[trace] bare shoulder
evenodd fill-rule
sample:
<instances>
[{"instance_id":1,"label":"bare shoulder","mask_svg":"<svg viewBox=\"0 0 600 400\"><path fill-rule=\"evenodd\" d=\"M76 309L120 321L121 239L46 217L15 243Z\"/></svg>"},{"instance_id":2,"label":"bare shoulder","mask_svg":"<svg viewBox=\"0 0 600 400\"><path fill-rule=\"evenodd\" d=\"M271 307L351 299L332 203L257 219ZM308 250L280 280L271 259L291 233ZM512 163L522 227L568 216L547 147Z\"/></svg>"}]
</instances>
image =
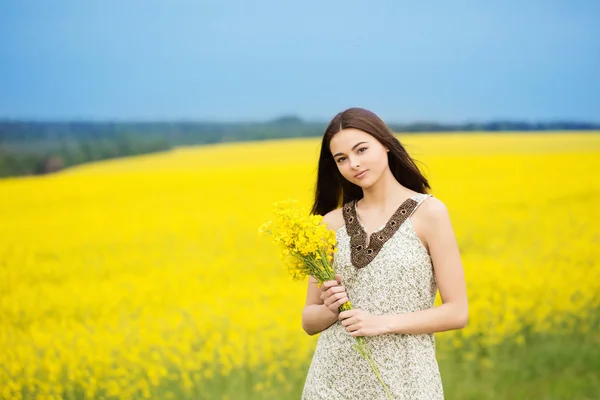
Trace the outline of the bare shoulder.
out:
<instances>
[{"instance_id":1,"label":"bare shoulder","mask_svg":"<svg viewBox=\"0 0 600 400\"><path fill-rule=\"evenodd\" d=\"M451 225L450 216L448 208L444 202L434 196L430 196L422 202L419 208L420 212L419 218L421 219L421 226L423 231L439 233L445 232Z\"/></svg>"},{"instance_id":2,"label":"bare shoulder","mask_svg":"<svg viewBox=\"0 0 600 400\"><path fill-rule=\"evenodd\" d=\"M342 209L341 207L336 209L329 212L323 216L323 223L325 223L330 230L336 230L343 226L344 226L345 222L343 216Z\"/></svg>"},{"instance_id":3,"label":"bare shoulder","mask_svg":"<svg viewBox=\"0 0 600 400\"><path fill-rule=\"evenodd\" d=\"M423 201L419 208L422 209L421 213L425 218L431 222L435 220L443 219L447 217L449 212L446 205L439 199L434 196L430 196Z\"/></svg>"},{"instance_id":4,"label":"bare shoulder","mask_svg":"<svg viewBox=\"0 0 600 400\"><path fill-rule=\"evenodd\" d=\"M411 220L414 230L428 252L430 252L430 245L441 236L447 237L451 231L451 226L448 209L442 201L433 196L425 198L416 211L415 215Z\"/></svg>"}]
</instances>

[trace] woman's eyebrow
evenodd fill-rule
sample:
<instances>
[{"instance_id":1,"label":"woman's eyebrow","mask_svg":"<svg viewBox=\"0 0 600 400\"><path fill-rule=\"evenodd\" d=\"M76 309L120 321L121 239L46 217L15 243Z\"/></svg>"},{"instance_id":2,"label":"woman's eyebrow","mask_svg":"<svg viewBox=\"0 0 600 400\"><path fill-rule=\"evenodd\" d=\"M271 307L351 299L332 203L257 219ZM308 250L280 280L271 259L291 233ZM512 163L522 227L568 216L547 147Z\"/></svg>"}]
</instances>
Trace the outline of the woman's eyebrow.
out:
<instances>
[{"instance_id":1,"label":"woman's eyebrow","mask_svg":"<svg viewBox=\"0 0 600 400\"><path fill-rule=\"evenodd\" d=\"M363 141L361 142L360 142L354 145L351 150L353 150L358 146L361 144L366 143L368 142ZM340 155L344 154L340 152L337 153L332 156L335 157L339 155Z\"/></svg>"}]
</instances>

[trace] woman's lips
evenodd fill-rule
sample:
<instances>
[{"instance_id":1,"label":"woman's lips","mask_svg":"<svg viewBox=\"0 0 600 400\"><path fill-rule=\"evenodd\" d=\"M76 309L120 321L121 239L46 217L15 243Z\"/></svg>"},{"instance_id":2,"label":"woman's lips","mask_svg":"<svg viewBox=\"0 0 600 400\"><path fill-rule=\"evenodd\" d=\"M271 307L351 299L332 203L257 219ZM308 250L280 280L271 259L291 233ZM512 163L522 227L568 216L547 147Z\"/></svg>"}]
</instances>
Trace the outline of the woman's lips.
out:
<instances>
[{"instance_id":1,"label":"woman's lips","mask_svg":"<svg viewBox=\"0 0 600 400\"><path fill-rule=\"evenodd\" d=\"M355 174L355 178L359 179L364 177L368 171L369 170L366 170L356 175Z\"/></svg>"}]
</instances>

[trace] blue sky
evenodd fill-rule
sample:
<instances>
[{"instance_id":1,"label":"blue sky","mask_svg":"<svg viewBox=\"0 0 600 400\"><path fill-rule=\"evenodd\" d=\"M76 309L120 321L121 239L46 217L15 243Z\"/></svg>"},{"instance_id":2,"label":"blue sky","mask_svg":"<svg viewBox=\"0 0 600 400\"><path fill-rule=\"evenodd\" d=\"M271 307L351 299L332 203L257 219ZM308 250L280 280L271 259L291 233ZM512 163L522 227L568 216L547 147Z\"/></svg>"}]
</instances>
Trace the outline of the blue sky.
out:
<instances>
[{"instance_id":1,"label":"blue sky","mask_svg":"<svg viewBox=\"0 0 600 400\"><path fill-rule=\"evenodd\" d=\"M547 120L570 119L600 122L600 1L569 0L561 1L379 1L191 1L109 0L89 2L1 0L0 5L0 118L123 120L212 120L235 121L272 119L285 114L295 114L307 119L326 120L345 107L358 106L369 108L390 122L430 120L445 122L482 121L493 119Z\"/></svg>"}]
</instances>

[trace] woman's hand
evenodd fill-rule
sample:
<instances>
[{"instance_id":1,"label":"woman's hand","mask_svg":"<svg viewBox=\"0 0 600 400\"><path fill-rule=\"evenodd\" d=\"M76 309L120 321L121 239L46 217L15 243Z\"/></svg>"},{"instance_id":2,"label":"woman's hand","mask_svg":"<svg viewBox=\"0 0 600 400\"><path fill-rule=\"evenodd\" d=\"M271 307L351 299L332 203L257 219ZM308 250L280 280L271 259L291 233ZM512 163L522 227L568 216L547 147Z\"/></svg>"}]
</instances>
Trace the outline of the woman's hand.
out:
<instances>
[{"instance_id":1,"label":"woman's hand","mask_svg":"<svg viewBox=\"0 0 600 400\"><path fill-rule=\"evenodd\" d=\"M344 311L338 315L338 318L347 331L354 337L361 336L373 336L388 333L385 316L377 316L372 314L367 311L359 309L354 309L350 310Z\"/></svg>"},{"instance_id":2,"label":"woman's hand","mask_svg":"<svg viewBox=\"0 0 600 400\"><path fill-rule=\"evenodd\" d=\"M322 291L320 297L326 307L332 312L337 315L339 314L339 307L343 304L348 300L347 294L345 288L342 284L341 276L337 274L335 276L335 280L325 281L321 286Z\"/></svg>"}]
</instances>

